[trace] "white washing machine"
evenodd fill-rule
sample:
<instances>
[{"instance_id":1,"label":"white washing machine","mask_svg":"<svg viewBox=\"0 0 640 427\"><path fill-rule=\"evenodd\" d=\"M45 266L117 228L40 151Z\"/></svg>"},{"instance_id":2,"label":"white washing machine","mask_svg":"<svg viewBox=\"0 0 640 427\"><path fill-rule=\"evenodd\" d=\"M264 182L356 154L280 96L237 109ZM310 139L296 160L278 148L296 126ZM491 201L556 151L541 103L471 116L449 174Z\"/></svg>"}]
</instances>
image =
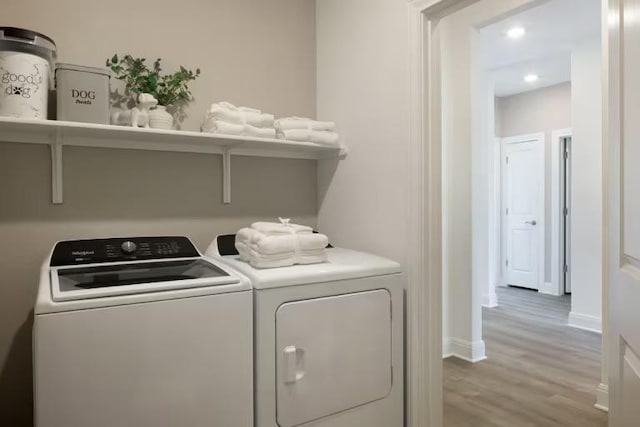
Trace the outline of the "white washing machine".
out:
<instances>
[{"instance_id":1,"label":"white washing machine","mask_svg":"<svg viewBox=\"0 0 640 427\"><path fill-rule=\"evenodd\" d=\"M83 426L100 427L251 426L253 422L253 367L252 294L249 280L227 267L203 257L186 237L145 237L68 241L58 243L43 266L35 309L34 332L34 372L35 418L37 427L60 427Z\"/></svg>"},{"instance_id":2,"label":"white washing machine","mask_svg":"<svg viewBox=\"0 0 640 427\"><path fill-rule=\"evenodd\" d=\"M321 426L326 427L402 427L404 423L404 277L398 263L377 256L339 248L329 248L327 263L260 270L239 259L233 243L234 235L217 236L205 254L250 277L254 290L255 378L255 427Z\"/></svg>"}]
</instances>

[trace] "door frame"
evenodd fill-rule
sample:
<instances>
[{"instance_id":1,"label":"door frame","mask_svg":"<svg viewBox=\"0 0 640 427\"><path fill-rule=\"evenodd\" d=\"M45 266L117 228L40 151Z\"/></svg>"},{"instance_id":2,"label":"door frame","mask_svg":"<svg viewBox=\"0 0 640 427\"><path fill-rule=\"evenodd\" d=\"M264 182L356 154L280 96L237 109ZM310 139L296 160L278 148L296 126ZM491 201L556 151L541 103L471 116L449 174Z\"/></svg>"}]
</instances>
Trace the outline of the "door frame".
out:
<instances>
[{"instance_id":1,"label":"door frame","mask_svg":"<svg viewBox=\"0 0 640 427\"><path fill-rule=\"evenodd\" d=\"M506 229L507 225L506 210L504 201L505 193L505 178L506 156L505 149L506 145L528 142L536 142L539 148L537 158L537 165L542 183L542 190L538 195L538 207L536 215L539 218L536 230L538 239L537 252L536 256L538 261L537 291L544 292L545 276L545 203L546 199L545 182L545 132L539 132L537 133L501 138L501 151L500 174L501 178L500 187L500 217L501 249L500 253L501 267L501 274L503 283L507 284L507 271L506 266L507 252L507 236Z\"/></svg>"},{"instance_id":2,"label":"door frame","mask_svg":"<svg viewBox=\"0 0 640 427\"><path fill-rule=\"evenodd\" d=\"M432 27L437 20L480 0L407 0L409 56L408 60L409 82L407 89L410 103L409 126L409 164L407 180L409 192L409 206L408 225L414 232L410 233L408 266L407 315L408 380L407 391L407 425L411 427L439 427L443 424L442 411L442 242L441 137L438 119L441 111L440 92L433 83L437 54L433 52ZM606 382L606 373L608 293L609 286L608 277L603 282L603 334L604 342L602 383L598 391L598 402L602 408L607 401ZM618 0L601 0L604 13L602 19L604 57L603 99L607 99L608 89L608 51L607 14L610 2L613 8L617 7ZM608 104L603 102L603 139L607 134ZM609 169L606 155L603 160L604 176ZM608 230L605 226L603 242L607 242ZM605 276L608 262L604 259ZM605 138L604 151L609 150Z\"/></svg>"},{"instance_id":3,"label":"door frame","mask_svg":"<svg viewBox=\"0 0 640 427\"><path fill-rule=\"evenodd\" d=\"M479 0L407 0L408 11L409 73L408 93L410 104L409 127L409 163L407 179L409 202L408 226L414 232L409 235L407 307L407 372L407 427L439 427L443 425L442 334L442 176L441 141L439 118L441 113L440 92L435 84L437 55L432 52L432 27L437 20Z\"/></svg>"},{"instance_id":4,"label":"door frame","mask_svg":"<svg viewBox=\"0 0 640 427\"><path fill-rule=\"evenodd\" d=\"M561 173L563 169L562 164L562 160L563 142L565 138L572 136L572 128L553 130L550 143L551 157L551 259L551 281L548 293L559 296L564 294L564 281L562 277L562 269L561 260L563 240L562 209L562 200L563 192L561 188L562 180Z\"/></svg>"},{"instance_id":5,"label":"door frame","mask_svg":"<svg viewBox=\"0 0 640 427\"><path fill-rule=\"evenodd\" d=\"M619 37L620 12L619 5L619 0L601 0L602 54L602 97L603 101L602 110L602 175L603 197L603 230L602 249L603 257L602 280L602 351L601 382L596 389L596 408L606 411L609 409L609 380L610 370L613 366L610 362L611 353L616 353L611 344L610 319L610 283L611 265L609 256L612 219L610 209L614 179L614 173L618 165L615 158L615 146L613 142L619 135L615 128L610 126L619 116L619 105L610 102L617 97L618 83L615 72L619 66L616 54L620 50Z\"/></svg>"}]
</instances>

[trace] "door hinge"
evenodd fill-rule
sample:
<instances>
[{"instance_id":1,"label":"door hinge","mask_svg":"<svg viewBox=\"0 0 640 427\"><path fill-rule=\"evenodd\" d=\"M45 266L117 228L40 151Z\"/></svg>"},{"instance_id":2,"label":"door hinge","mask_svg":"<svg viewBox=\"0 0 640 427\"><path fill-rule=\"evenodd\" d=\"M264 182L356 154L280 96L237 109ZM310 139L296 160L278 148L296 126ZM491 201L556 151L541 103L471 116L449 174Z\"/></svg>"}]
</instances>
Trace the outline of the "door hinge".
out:
<instances>
[{"instance_id":1,"label":"door hinge","mask_svg":"<svg viewBox=\"0 0 640 427\"><path fill-rule=\"evenodd\" d=\"M566 207L565 206L563 212L564 216L568 216L568 208Z\"/></svg>"},{"instance_id":2,"label":"door hinge","mask_svg":"<svg viewBox=\"0 0 640 427\"><path fill-rule=\"evenodd\" d=\"M506 156L506 164L510 163L509 162L509 158L510 157Z\"/></svg>"},{"instance_id":3,"label":"door hinge","mask_svg":"<svg viewBox=\"0 0 640 427\"><path fill-rule=\"evenodd\" d=\"M565 160L568 159L569 155L568 151L564 151L563 156L564 154L564 158Z\"/></svg>"},{"instance_id":4,"label":"door hinge","mask_svg":"<svg viewBox=\"0 0 640 427\"><path fill-rule=\"evenodd\" d=\"M509 265L509 261L507 258L506 263L506 267L510 266Z\"/></svg>"},{"instance_id":5,"label":"door hinge","mask_svg":"<svg viewBox=\"0 0 640 427\"><path fill-rule=\"evenodd\" d=\"M566 265L564 265L563 268L564 273L568 273L568 266Z\"/></svg>"},{"instance_id":6,"label":"door hinge","mask_svg":"<svg viewBox=\"0 0 640 427\"><path fill-rule=\"evenodd\" d=\"M509 213L509 208L506 208L506 214L508 217Z\"/></svg>"}]
</instances>

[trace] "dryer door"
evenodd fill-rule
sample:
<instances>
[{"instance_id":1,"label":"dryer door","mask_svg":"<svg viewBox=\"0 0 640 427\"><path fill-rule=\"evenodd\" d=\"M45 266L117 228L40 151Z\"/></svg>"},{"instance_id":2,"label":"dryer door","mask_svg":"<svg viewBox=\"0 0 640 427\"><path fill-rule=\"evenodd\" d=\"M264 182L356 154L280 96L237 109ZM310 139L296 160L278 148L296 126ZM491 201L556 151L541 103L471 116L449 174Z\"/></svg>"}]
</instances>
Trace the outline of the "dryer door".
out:
<instances>
[{"instance_id":1,"label":"dryer door","mask_svg":"<svg viewBox=\"0 0 640 427\"><path fill-rule=\"evenodd\" d=\"M284 427L295 426L347 410L385 397L390 393L392 384L391 347L391 295L385 290L370 291L287 303L280 306L276 314L277 366L277 414L278 424Z\"/></svg>"}]
</instances>

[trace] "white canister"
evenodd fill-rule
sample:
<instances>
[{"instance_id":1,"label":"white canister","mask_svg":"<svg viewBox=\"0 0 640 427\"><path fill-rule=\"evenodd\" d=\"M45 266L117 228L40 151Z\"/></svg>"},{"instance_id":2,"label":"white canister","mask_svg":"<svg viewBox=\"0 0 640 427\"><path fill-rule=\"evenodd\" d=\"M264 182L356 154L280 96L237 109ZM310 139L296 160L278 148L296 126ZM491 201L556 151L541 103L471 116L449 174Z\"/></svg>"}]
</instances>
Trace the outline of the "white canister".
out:
<instances>
[{"instance_id":1,"label":"white canister","mask_svg":"<svg viewBox=\"0 0 640 427\"><path fill-rule=\"evenodd\" d=\"M110 73L108 69L78 65L57 63L55 73L57 96L57 120L85 122L91 123L108 124L110 119L109 108L110 87L109 85Z\"/></svg>"},{"instance_id":2,"label":"white canister","mask_svg":"<svg viewBox=\"0 0 640 427\"><path fill-rule=\"evenodd\" d=\"M47 36L28 30L10 27L0 27L0 116L37 119L47 119L47 108L52 66L51 66L56 54L55 42Z\"/></svg>"}]
</instances>

